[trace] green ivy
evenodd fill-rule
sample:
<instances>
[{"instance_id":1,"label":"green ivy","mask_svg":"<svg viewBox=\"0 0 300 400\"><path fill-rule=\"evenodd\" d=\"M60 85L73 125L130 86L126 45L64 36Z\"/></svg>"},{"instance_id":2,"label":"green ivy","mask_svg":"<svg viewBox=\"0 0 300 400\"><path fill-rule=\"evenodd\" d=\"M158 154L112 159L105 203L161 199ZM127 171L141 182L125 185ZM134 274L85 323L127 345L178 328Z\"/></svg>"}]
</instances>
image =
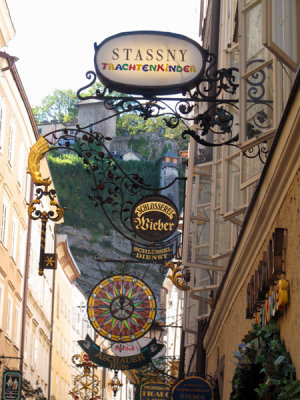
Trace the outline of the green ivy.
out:
<instances>
[{"instance_id":1,"label":"green ivy","mask_svg":"<svg viewBox=\"0 0 300 400\"><path fill-rule=\"evenodd\" d=\"M64 223L75 228L88 228L95 239L101 235L109 235L112 228L111 224L107 219L88 197L91 192L91 188L94 184L93 180L87 172L87 168L82 159L76 154L63 154L50 151L47 156L51 172L57 193L60 205L67 208L64 215ZM149 187L156 188L160 186L160 162L138 161L129 161L117 160L120 166L129 175L138 172L139 176L143 177L143 181L149 185ZM138 196L127 195L133 203L138 200ZM112 219L117 218L114 214L110 212L109 204L107 210Z\"/></svg>"},{"instance_id":2,"label":"green ivy","mask_svg":"<svg viewBox=\"0 0 300 400\"><path fill-rule=\"evenodd\" d=\"M280 338L279 330L275 321L271 321L267 326L254 325L245 337L239 347L239 351L234 352L234 355L237 360L235 373L232 383L232 392L229 400L250 400L254 399L283 400L289 400L300 399L300 381L296 379L295 369L292 363L290 355L287 351L284 343Z\"/></svg>"}]
</instances>

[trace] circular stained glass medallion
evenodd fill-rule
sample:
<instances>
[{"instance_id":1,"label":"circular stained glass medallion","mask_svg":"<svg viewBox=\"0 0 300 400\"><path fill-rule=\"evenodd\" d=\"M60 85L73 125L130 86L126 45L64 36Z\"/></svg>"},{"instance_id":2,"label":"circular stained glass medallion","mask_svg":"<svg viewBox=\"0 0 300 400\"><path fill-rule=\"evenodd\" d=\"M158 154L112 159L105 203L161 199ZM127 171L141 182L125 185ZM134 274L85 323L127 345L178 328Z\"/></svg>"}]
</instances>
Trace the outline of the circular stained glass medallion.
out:
<instances>
[{"instance_id":1,"label":"circular stained glass medallion","mask_svg":"<svg viewBox=\"0 0 300 400\"><path fill-rule=\"evenodd\" d=\"M150 328L155 319L156 311L156 303L154 295L150 288L141 280L129 275L114 275L99 282L92 291L89 297L87 309L90 322L93 327L99 335L109 340L117 342L130 342L143 336Z\"/></svg>"}]
</instances>

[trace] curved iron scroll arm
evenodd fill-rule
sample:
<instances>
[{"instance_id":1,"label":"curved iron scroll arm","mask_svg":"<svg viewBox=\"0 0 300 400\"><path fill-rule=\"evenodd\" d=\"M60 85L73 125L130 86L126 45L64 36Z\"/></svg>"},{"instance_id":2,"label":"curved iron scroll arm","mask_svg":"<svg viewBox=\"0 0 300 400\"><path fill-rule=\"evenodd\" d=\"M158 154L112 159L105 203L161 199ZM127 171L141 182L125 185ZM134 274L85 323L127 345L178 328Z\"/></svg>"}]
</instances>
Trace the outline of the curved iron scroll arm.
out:
<instances>
[{"instance_id":1,"label":"curved iron scroll arm","mask_svg":"<svg viewBox=\"0 0 300 400\"><path fill-rule=\"evenodd\" d=\"M88 131L77 125L76 130L72 129L59 129L45 135L44 138L51 147L50 150L61 149L65 149L75 152L83 161L86 171L90 176L92 180L92 184L88 198L93 201L95 207L100 207L101 211L114 229L127 239L137 244L145 246L150 246L149 241L138 239L132 228L130 221L130 216L134 196L138 200L146 195L151 193L155 194L169 187L176 181L186 179L178 177L166 186L156 188L150 187L138 173L127 174L114 157L107 146L106 141L111 139L95 131ZM175 235L163 242L164 245L177 243L179 234ZM151 247L160 247L162 243L151 243ZM117 224L111 215L119 216Z\"/></svg>"},{"instance_id":2,"label":"curved iron scroll arm","mask_svg":"<svg viewBox=\"0 0 300 400\"><path fill-rule=\"evenodd\" d=\"M207 52L206 65L206 70L204 75L193 89L183 93L184 97L178 98L172 97L171 98L154 96L150 97L145 96L143 97L124 96L121 92L114 96L109 95L114 91L108 87L103 87L103 89L97 89L94 95L84 95L84 91L95 83L97 79L95 71L88 71L85 76L92 81L77 91L77 95L80 100L91 99L103 100L105 108L115 111L119 115L130 112L135 112L146 120L150 118L162 117L167 126L172 129L178 127L180 122L185 126L184 135L189 131L191 136L199 143L206 146L216 146L231 145L238 140L238 135L231 139L214 143L203 139L199 140L198 136L193 134L189 127L189 122L196 123L200 122L204 128L202 131L201 136L207 135L211 133L215 135L223 135L231 132L231 127L233 123L233 116L230 112L219 105L226 104L237 108L238 99L232 99L225 100L221 98L223 93L235 95L238 87L237 78L238 68L232 68L216 70L216 56ZM196 106L198 102L212 103L214 104L203 113L198 114ZM220 127L219 132L213 129L217 124ZM171 107L170 102L176 102L175 106ZM229 120L232 121L230 126Z\"/></svg>"}]
</instances>

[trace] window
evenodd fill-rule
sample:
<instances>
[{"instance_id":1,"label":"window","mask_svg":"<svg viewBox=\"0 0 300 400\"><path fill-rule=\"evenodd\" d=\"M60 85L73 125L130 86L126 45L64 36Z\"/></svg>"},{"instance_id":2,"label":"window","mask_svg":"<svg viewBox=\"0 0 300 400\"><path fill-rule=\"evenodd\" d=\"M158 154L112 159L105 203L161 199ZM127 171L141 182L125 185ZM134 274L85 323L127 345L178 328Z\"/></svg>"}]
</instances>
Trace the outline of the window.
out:
<instances>
[{"instance_id":1,"label":"window","mask_svg":"<svg viewBox=\"0 0 300 400\"><path fill-rule=\"evenodd\" d=\"M4 305L4 285L2 280L0 280L0 304ZM0 309L0 331L2 327L3 329L3 306L1 306Z\"/></svg>"},{"instance_id":2,"label":"window","mask_svg":"<svg viewBox=\"0 0 300 400\"><path fill-rule=\"evenodd\" d=\"M8 162L11 168L13 167L14 157L15 143L16 129L16 125L14 119L11 119L10 124L9 136L8 147Z\"/></svg>"},{"instance_id":3,"label":"window","mask_svg":"<svg viewBox=\"0 0 300 400\"><path fill-rule=\"evenodd\" d=\"M21 142L19 150L18 165L18 184L20 188L22 188L24 180L25 162L25 150L23 142Z\"/></svg>"},{"instance_id":4,"label":"window","mask_svg":"<svg viewBox=\"0 0 300 400\"><path fill-rule=\"evenodd\" d=\"M264 23L263 24L263 44L277 57L290 68L295 71L297 70L299 62L299 31L297 32L300 8L298 0L263 0L263 5L262 14Z\"/></svg>"},{"instance_id":5,"label":"window","mask_svg":"<svg viewBox=\"0 0 300 400\"><path fill-rule=\"evenodd\" d=\"M30 323L27 319L25 330L24 347L24 359L26 363L28 363L29 347L29 342L28 335L29 337L31 330L30 332L29 325Z\"/></svg>"},{"instance_id":6,"label":"window","mask_svg":"<svg viewBox=\"0 0 300 400\"><path fill-rule=\"evenodd\" d=\"M262 1L242 0L241 3L240 18L241 22L240 27L241 34L240 45L240 74L241 78L240 85L240 135L241 149L243 153L242 161L241 180L241 189L253 183L259 178L263 165L259 158L253 155L259 152L263 155L263 148L268 146L264 143L274 135L276 126L274 100L277 94L276 92L277 88L274 84L275 75L274 66L274 58L271 52L263 45L262 40L263 23L262 16Z\"/></svg>"},{"instance_id":7,"label":"window","mask_svg":"<svg viewBox=\"0 0 300 400\"><path fill-rule=\"evenodd\" d=\"M21 315L20 310L20 306L16 306L14 313L14 332L13 339L14 343L18 348L20 344L20 331L21 333L20 324L20 317Z\"/></svg>"},{"instance_id":8,"label":"window","mask_svg":"<svg viewBox=\"0 0 300 400\"><path fill-rule=\"evenodd\" d=\"M25 266L26 250L26 233L21 227L20 232L20 237L19 235L20 241L19 245L18 264L18 268L22 275L24 275Z\"/></svg>"},{"instance_id":9,"label":"window","mask_svg":"<svg viewBox=\"0 0 300 400\"><path fill-rule=\"evenodd\" d=\"M6 316L5 334L6 334L8 338L11 338L12 334L12 319L13 305L13 301L11 295L9 294L7 299Z\"/></svg>"},{"instance_id":10,"label":"window","mask_svg":"<svg viewBox=\"0 0 300 400\"><path fill-rule=\"evenodd\" d=\"M56 304L56 315L59 320L60 303L60 289L59 285L57 289Z\"/></svg>"},{"instance_id":11,"label":"window","mask_svg":"<svg viewBox=\"0 0 300 400\"><path fill-rule=\"evenodd\" d=\"M59 352L60 340L60 333L58 329L57 332L56 339L57 337L56 344L56 348L57 352Z\"/></svg>"},{"instance_id":12,"label":"window","mask_svg":"<svg viewBox=\"0 0 300 400\"><path fill-rule=\"evenodd\" d=\"M2 212L1 221L1 241L6 248L7 246L8 229L9 209L9 203L6 197L7 196L3 196Z\"/></svg>"},{"instance_id":13,"label":"window","mask_svg":"<svg viewBox=\"0 0 300 400\"><path fill-rule=\"evenodd\" d=\"M2 151L3 150L4 140L5 119L6 108L5 107L5 101L4 97L0 97L0 151Z\"/></svg>"},{"instance_id":14,"label":"window","mask_svg":"<svg viewBox=\"0 0 300 400\"><path fill-rule=\"evenodd\" d=\"M28 173L26 173L26 177L25 192L25 199L26 203L30 203L31 201L31 186L32 182L31 179L31 175ZM28 159L28 157L25 158Z\"/></svg>"},{"instance_id":15,"label":"window","mask_svg":"<svg viewBox=\"0 0 300 400\"><path fill-rule=\"evenodd\" d=\"M60 354L63 359L64 356L64 338L62 334L61 337L60 350Z\"/></svg>"},{"instance_id":16,"label":"window","mask_svg":"<svg viewBox=\"0 0 300 400\"><path fill-rule=\"evenodd\" d=\"M56 375L56 387L55 385L56 391L56 400L60 399L59 398L59 376L57 372Z\"/></svg>"},{"instance_id":17,"label":"window","mask_svg":"<svg viewBox=\"0 0 300 400\"><path fill-rule=\"evenodd\" d=\"M18 221L16 216L14 214L12 221L11 241L11 249L10 254L13 260L16 261L17 246L18 228Z\"/></svg>"},{"instance_id":18,"label":"window","mask_svg":"<svg viewBox=\"0 0 300 400\"><path fill-rule=\"evenodd\" d=\"M37 369L38 365L38 361L39 347L39 341L37 337L36 336L34 343L34 357L33 361L34 361L33 363L34 369Z\"/></svg>"}]
</instances>

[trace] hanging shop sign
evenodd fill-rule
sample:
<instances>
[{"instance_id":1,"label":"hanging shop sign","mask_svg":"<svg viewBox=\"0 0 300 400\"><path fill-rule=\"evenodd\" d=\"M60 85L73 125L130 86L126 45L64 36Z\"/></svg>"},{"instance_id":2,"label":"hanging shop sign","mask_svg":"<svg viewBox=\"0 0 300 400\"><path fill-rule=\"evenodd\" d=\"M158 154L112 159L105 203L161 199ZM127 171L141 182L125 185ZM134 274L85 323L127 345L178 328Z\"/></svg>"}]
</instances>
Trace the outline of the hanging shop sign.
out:
<instances>
[{"instance_id":1,"label":"hanging shop sign","mask_svg":"<svg viewBox=\"0 0 300 400\"><path fill-rule=\"evenodd\" d=\"M111 341L120 342L131 342L143 336L151 327L156 315L156 303L154 295L150 288L141 280L133 276L127 275L114 275L103 280L96 285L89 296L87 308L88 316L91 324L98 334Z\"/></svg>"},{"instance_id":2,"label":"hanging shop sign","mask_svg":"<svg viewBox=\"0 0 300 400\"><path fill-rule=\"evenodd\" d=\"M194 87L204 72L207 53L197 42L185 36L177 34L157 31L134 31L121 33L107 38L101 43L95 46L95 53L94 60L96 73L101 82L108 87L124 93L135 94L170 94L181 93Z\"/></svg>"},{"instance_id":3,"label":"hanging shop sign","mask_svg":"<svg viewBox=\"0 0 300 400\"><path fill-rule=\"evenodd\" d=\"M170 385L163 383L158 383L152 382L154 383L145 383L141 385L140 392L140 400L156 400L169 399L170 391Z\"/></svg>"},{"instance_id":4,"label":"hanging shop sign","mask_svg":"<svg viewBox=\"0 0 300 400\"><path fill-rule=\"evenodd\" d=\"M247 299L246 318L250 319L255 318L256 322L264 325L268 323L271 318L280 315L288 303L288 281L282 278L285 273L285 251L287 234L287 230L283 228L276 228L267 246L267 248L258 264L258 268L256 269L249 282L247 288Z\"/></svg>"},{"instance_id":5,"label":"hanging shop sign","mask_svg":"<svg viewBox=\"0 0 300 400\"><path fill-rule=\"evenodd\" d=\"M117 370L126 370L137 369L142 367L150 363L152 358L162 350L163 345L156 342L156 339L152 339L150 343L143 347L138 354L131 356L123 356L121 357L110 355L101 350L99 346L87 335L85 340L79 340L78 343L81 348L88 354L90 361L102 367Z\"/></svg>"},{"instance_id":6,"label":"hanging shop sign","mask_svg":"<svg viewBox=\"0 0 300 400\"><path fill-rule=\"evenodd\" d=\"M131 243L131 257L144 262L146 263L163 264L168 261L172 259L173 259L174 255L173 245L162 247L151 248L137 245L135 243Z\"/></svg>"},{"instance_id":7,"label":"hanging shop sign","mask_svg":"<svg viewBox=\"0 0 300 400\"><path fill-rule=\"evenodd\" d=\"M172 388L171 397L172 400L192 400L190 399L212 400L213 396L213 391L212 387L209 382L204 379L199 377L194 376L190 377L184 379L179 382Z\"/></svg>"},{"instance_id":8,"label":"hanging shop sign","mask_svg":"<svg viewBox=\"0 0 300 400\"><path fill-rule=\"evenodd\" d=\"M10 370L3 372L2 385L2 400L19 400L21 396L21 391L22 375L20 371L8 371Z\"/></svg>"},{"instance_id":9,"label":"hanging shop sign","mask_svg":"<svg viewBox=\"0 0 300 400\"><path fill-rule=\"evenodd\" d=\"M151 338L146 338L144 337L134 341L126 343L113 343L111 347L112 352L117 356L122 357L133 356L140 353L142 348L149 346L153 339ZM161 345L161 350L156 355L151 358L155 359L161 357L166 353L166 346L164 346L161 342L157 341L156 343L160 345Z\"/></svg>"},{"instance_id":10,"label":"hanging shop sign","mask_svg":"<svg viewBox=\"0 0 300 400\"><path fill-rule=\"evenodd\" d=\"M165 196L157 195L152 195L143 198L136 203L133 208L131 214L131 223L135 233L144 239L153 242L160 242L168 238L176 231L178 225L179 217L177 208L171 200Z\"/></svg>"}]
</instances>

